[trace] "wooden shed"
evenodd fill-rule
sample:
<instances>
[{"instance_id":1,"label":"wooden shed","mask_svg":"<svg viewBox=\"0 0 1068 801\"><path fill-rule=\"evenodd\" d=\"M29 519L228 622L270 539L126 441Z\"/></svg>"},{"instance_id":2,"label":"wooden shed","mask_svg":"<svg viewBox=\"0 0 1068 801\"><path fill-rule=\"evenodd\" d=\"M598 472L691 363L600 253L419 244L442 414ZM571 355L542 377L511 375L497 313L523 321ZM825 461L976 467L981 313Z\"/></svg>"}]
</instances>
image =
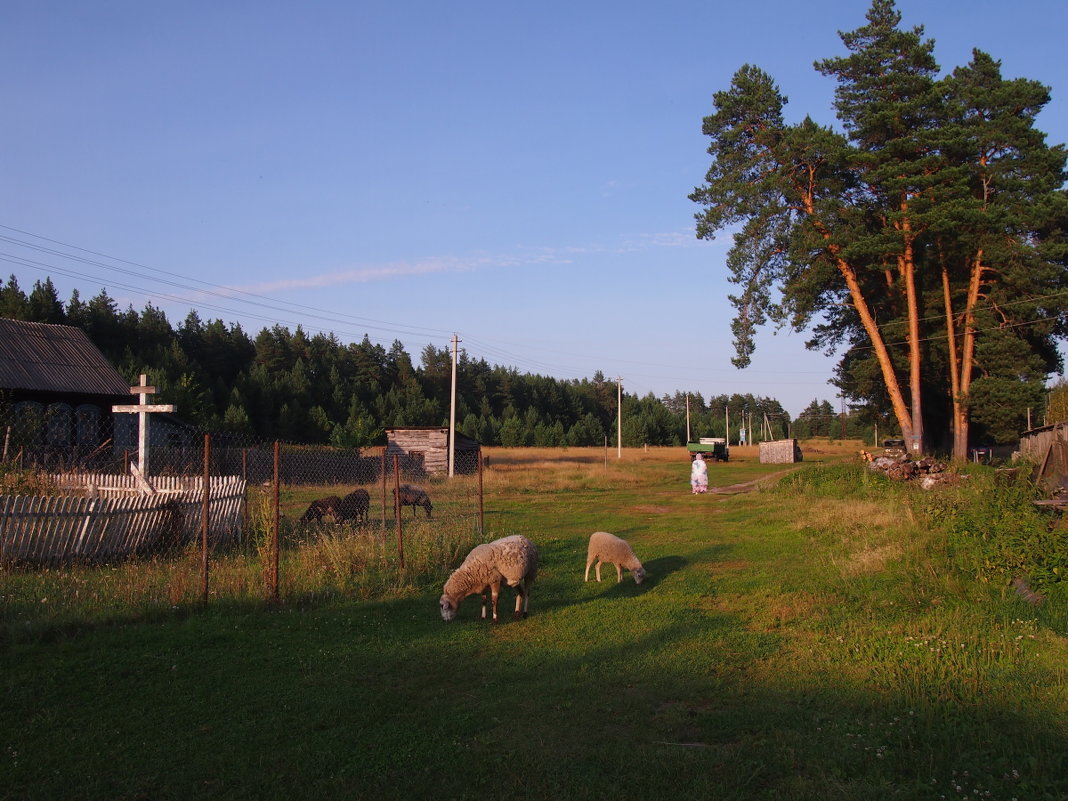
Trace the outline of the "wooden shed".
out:
<instances>
[{"instance_id":1,"label":"wooden shed","mask_svg":"<svg viewBox=\"0 0 1068 801\"><path fill-rule=\"evenodd\" d=\"M759 442L759 463L775 464L794 463L801 462L803 458L797 439L786 439L782 440Z\"/></svg>"},{"instance_id":2,"label":"wooden shed","mask_svg":"<svg viewBox=\"0 0 1068 801\"><path fill-rule=\"evenodd\" d=\"M387 469L395 455L399 455L402 471L414 475L448 475L449 428L445 427L386 428L387 443L386 447ZM476 472L481 444L457 432L454 469L456 473L461 474Z\"/></svg>"},{"instance_id":3,"label":"wooden shed","mask_svg":"<svg viewBox=\"0 0 1068 801\"><path fill-rule=\"evenodd\" d=\"M129 384L80 328L0 318L0 412L9 450L24 450L25 454L53 451L69 463L97 451L112 435L112 404L129 402Z\"/></svg>"}]
</instances>

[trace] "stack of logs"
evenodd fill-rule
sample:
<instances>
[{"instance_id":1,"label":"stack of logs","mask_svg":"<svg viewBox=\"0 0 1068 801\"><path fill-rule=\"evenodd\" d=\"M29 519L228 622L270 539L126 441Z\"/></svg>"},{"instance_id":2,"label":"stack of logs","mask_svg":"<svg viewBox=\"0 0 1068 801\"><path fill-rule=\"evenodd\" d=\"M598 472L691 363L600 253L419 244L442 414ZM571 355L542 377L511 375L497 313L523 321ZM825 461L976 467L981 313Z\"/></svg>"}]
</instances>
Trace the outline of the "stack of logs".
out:
<instances>
[{"instance_id":1,"label":"stack of logs","mask_svg":"<svg viewBox=\"0 0 1068 801\"><path fill-rule=\"evenodd\" d=\"M924 490L937 486L958 484L961 478L960 474L947 472L947 464L928 457L913 462L907 455L895 457L881 456L876 457L863 449L860 453L861 459L868 463L869 469L884 472L889 478L897 480L915 480Z\"/></svg>"}]
</instances>

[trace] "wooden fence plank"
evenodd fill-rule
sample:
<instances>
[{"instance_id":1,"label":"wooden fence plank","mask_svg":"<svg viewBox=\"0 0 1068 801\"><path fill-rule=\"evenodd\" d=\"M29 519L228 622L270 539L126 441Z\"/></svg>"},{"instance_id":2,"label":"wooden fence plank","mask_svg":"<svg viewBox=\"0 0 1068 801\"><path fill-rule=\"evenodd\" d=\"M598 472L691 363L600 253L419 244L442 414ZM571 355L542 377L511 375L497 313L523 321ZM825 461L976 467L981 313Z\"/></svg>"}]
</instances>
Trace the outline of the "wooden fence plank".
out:
<instances>
[{"instance_id":1,"label":"wooden fence plank","mask_svg":"<svg viewBox=\"0 0 1068 801\"><path fill-rule=\"evenodd\" d=\"M124 558L149 552L168 536L175 535L181 544L196 541L200 528L203 480L199 477L162 477L155 496L143 494L127 476L67 475L55 476L55 482L69 495L49 497L27 496L0 496L0 559L45 565L77 560L100 561ZM209 487L209 543L214 546L240 542L246 482L238 477L212 478ZM174 526L177 513L181 515L181 528L176 531Z\"/></svg>"}]
</instances>

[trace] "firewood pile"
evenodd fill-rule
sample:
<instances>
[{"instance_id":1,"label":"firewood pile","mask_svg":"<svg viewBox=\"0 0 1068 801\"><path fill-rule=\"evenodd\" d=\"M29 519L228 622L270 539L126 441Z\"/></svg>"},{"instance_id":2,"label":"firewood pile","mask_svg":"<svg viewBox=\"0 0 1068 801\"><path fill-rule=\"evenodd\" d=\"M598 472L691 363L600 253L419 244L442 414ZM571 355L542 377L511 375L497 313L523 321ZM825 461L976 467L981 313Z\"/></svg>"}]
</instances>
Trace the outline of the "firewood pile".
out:
<instances>
[{"instance_id":1,"label":"firewood pile","mask_svg":"<svg viewBox=\"0 0 1068 801\"><path fill-rule=\"evenodd\" d=\"M883 472L892 480L915 481L924 489L930 489L937 486L955 485L963 478L959 473L949 472L946 463L927 457L914 461L906 455L898 456L875 456L863 449L860 453L861 459L866 462L870 470Z\"/></svg>"}]
</instances>

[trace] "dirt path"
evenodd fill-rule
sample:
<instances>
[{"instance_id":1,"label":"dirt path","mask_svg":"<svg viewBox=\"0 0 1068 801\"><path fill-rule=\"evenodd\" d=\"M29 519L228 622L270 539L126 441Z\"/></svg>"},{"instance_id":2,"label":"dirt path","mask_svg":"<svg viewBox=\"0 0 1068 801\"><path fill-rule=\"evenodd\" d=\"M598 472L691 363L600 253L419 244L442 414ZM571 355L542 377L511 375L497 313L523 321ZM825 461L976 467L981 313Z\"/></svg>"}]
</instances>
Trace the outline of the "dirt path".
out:
<instances>
[{"instance_id":1,"label":"dirt path","mask_svg":"<svg viewBox=\"0 0 1068 801\"><path fill-rule=\"evenodd\" d=\"M718 487L709 487L708 492L710 494L728 495L739 494L753 491L763 484L769 483L782 477L789 473L794 472L797 468L790 468L772 473L747 482Z\"/></svg>"}]
</instances>

